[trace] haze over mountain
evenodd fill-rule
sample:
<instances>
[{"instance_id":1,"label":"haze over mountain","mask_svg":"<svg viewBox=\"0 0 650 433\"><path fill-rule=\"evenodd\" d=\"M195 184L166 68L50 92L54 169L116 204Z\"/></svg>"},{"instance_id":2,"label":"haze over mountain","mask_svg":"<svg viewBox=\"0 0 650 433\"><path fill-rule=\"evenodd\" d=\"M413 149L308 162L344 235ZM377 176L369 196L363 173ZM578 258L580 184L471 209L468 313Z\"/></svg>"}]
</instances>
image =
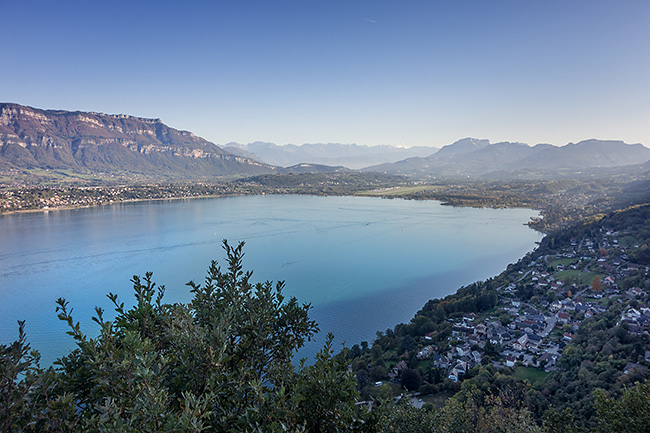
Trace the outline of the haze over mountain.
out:
<instances>
[{"instance_id":1,"label":"haze over mountain","mask_svg":"<svg viewBox=\"0 0 650 433\"><path fill-rule=\"evenodd\" d=\"M627 144L621 141L607 141L591 139L559 147L548 144L539 144L532 146L522 143L503 142L490 144L488 140L480 140L472 138L465 138L442 148L435 154L422 158L410 158L390 164L384 164L368 167L363 170L415 176L440 177L515 177L524 172L543 177L551 177L561 173L612 168L613 167L637 165L650 160L650 150L640 144Z\"/></svg>"},{"instance_id":2,"label":"haze over mountain","mask_svg":"<svg viewBox=\"0 0 650 433\"><path fill-rule=\"evenodd\" d=\"M0 168L4 171L42 169L125 177L134 176L172 180L240 176L275 173L328 173L345 171L362 166L367 161L392 160L405 155L426 155L405 158L396 162L373 165L362 170L421 177L466 177L479 178L550 177L577 173L585 170L610 171L617 167L639 165L650 161L650 149L638 144L627 144L621 141L588 140L559 147L547 144L531 146L523 143L503 142L492 144L486 139L465 138L440 149L429 147L401 148L390 146L363 146L333 143L277 146L271 143L256 142L246 145L228 144L224 149L187 131L180 131L163 124L160 120L121 115L36 109L11 103L0 103Z\"/></svg>"},{"instance_id":3,"label":"haze over mountain","mask_svg":"<svg viewBox=\"0 0 650 433\"><path fill-rule=\"evenodd\" d=\"M274 167L246 158L230 154L214 144L187 131L180 131L163 124L160 119L148 119L125 115L114 115L86 112L74 112L55 110L43 110L10 103L0 103L0 169L49 169L111 173L116 172L135 173L153 177L160 176L172 179L271 173Z\"/></svg>"},{"instance_id":4,"label":"haze over mountain","mask_svg":"<svg viewBox=\"0 0 650 433\"><path fill-rule=\"evenodd\" d=\"M286 167L302 163L309 163L334 166L342 166L354 169L358 169L372 165L395 162L406 158L428 156L436 152L439 148L419 146L407 148L388 145L364 146L353 144L327 143L305 144L299 146L290 144L280 146L272 143L262 142L255 142L250 144L228 143L223 148L228 152L249 158L253 158L261 162L278 166Z\"/></svg>"}]
</instances>

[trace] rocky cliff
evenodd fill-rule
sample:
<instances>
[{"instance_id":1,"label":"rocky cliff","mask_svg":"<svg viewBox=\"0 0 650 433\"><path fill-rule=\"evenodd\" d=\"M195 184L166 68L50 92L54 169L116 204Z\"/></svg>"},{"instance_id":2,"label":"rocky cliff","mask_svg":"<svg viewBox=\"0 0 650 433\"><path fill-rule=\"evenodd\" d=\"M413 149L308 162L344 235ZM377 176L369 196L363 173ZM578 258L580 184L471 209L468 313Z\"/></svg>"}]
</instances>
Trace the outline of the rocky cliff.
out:
<instances>
[{"instance_id":1,"label":"rocky cliff","mask_svg":"<svg viewBox=\"0 0 650 433\"><path fill-rule=\"evenodd\" d=\"M270 173L274 170L271 166L228 153L214 144L187 131L180 131L166 125L159 119L148 119L125 115L113 115L90 112L74 112L55 110L43 110L10 103L0 103L0 169L64 169L76 171L135 173L141 175L174 179Z\"/></svg>"}]
</instances>

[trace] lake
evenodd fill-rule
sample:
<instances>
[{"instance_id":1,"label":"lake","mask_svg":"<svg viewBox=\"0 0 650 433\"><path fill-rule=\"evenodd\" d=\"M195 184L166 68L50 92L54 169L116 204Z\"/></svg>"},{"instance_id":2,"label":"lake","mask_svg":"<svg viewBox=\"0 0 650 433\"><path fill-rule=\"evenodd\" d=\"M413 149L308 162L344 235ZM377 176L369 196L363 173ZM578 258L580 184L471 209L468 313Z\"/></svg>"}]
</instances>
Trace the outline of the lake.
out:
<instances>
[{"instance_id":1,"label":"lake","mask_svg":"<svg viewBox=\"0 0 650 433\"><path fill-rule=\"evenodd\" d=\"M91 319L96 305L110 311L109 292L117 293L127 305L133 302L130 278L152 270L155 282L165 285L167 302L187 302L190 298L188 280L201 282L212 258L224 264L222 238L234 245L241 240L246 241L244 267L253 271L253 281L286 280L285 294L313 304L312 316L322 328L314 344L300 353L310 357L322 344L328 331L335 333L337 343L353 344L374 339L376 332L410 320L427 300L454 293L458 287L496 275L533 248L542 236L524 224L538 212L528 209L482 209L442 206L439 202L359 197L328 197L268 195L128 203L81 209L3 215L0 219L0 343L7 344L17 339L17 320L25 320L28 342L42 353L45 364L75 347L65 325L55 317L55 299L66 297L84 332L95 336L98 327Z\"/></svg>"}]
</instances>

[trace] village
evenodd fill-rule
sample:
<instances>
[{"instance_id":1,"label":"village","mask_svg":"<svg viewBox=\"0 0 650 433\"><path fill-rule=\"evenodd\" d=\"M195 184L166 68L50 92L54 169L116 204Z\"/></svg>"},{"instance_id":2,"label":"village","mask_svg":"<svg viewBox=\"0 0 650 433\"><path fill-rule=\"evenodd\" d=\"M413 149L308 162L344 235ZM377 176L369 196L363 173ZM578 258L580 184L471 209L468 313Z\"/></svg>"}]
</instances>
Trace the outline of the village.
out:
<instances>
[{"instance_id":1,"label":"village","mask_svg":"<svg viewBox=\"0 0 650 433\"><path fill-rule=\"evenodd\" d=\"M427 364L432 368L448 372L446 378L453 382L462 381L470 370L479 365L490 363L497 369L508 367L528 367L550 372L557 369L557 361L584 321L604 313L614 304L625 305L618 324L624 323L629 333L637 335L650 335L650 303L644 290L635 286L628 287L630 282L647 279L649 268L628 262L627 252L639 248L634 237L625 233L602 229L597 234L577 240L573 238L569 246L555 250L554 255L528 254L520 263L521 269L509 273L512 282L497 289L499 296L498 305L487 317L465 312L460 318L446 319L452 326L446 350L442 353L434 342L436 330L419 339L416 358L419 365ZM645 372L650 364L650 351L646 351L644 359L639 362L630 362L624 368L624 375L634 369ZM394 381L409 365L403 360L392 367L387 376Z\"/></svg>"}]
</instances>

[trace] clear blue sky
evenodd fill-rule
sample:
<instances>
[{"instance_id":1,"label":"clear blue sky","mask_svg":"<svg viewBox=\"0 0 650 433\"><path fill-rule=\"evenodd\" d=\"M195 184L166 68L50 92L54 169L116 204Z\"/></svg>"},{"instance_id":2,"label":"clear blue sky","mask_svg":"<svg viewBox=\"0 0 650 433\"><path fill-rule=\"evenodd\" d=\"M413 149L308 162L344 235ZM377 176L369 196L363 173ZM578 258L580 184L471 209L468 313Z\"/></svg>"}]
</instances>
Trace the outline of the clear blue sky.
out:
<instances>
[{"instance_id":1,"label":"clear blue sky","mask_svg":"<svg viewBox=\"0 0 650 433\"><path fill-rule=\"evenodd\" d=\"M265 141L296 144L320 142L441 146L467 136L499 141L544 142L559 145L591 138L623 140L650 146L650 1L553 0L473 1L344 0L184 1L65 1L0 0L0 100L42 108L120 113L159 118L172 127L189 130L215 143Z\"/></svg>"}]
</instances>

